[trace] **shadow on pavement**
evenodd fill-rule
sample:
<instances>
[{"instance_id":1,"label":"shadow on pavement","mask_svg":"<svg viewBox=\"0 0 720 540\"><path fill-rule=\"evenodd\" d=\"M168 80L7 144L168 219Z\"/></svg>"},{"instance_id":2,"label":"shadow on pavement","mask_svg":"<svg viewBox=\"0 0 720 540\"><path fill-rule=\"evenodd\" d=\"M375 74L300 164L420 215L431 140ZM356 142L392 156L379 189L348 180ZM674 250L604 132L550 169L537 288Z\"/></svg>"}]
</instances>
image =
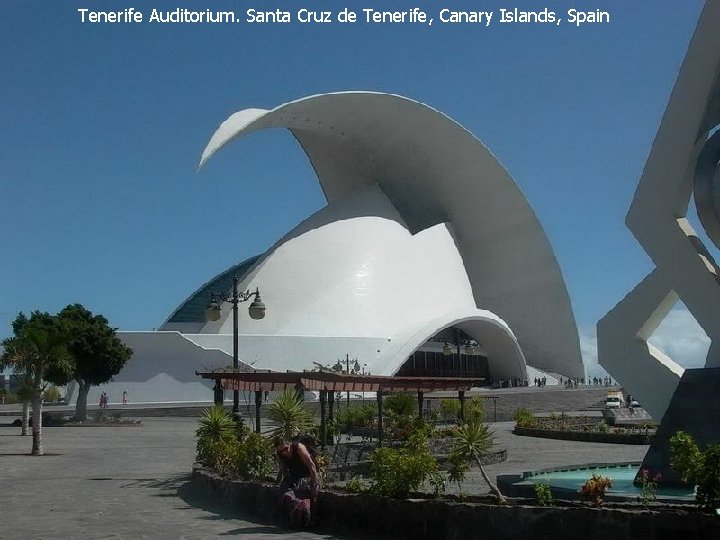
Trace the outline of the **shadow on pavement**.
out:
<instances>
[{"instance_id":1,"label":"shadow on pavement","mask_svg":"<svg viewBox=\"0 0 720 540\"><path fill-rule=\"evenodd\" d=\"M191 475L185 475L186 482L177 489L177 495L190 506L201 509L214 515L207 518L228 520L235 519L250 522L248 527L241 527L221 534L224 535L238 535L242 537L254 534L274 534L291 536L305 533L317 536L326 540L368 540L373 537L359 533L338 535L329 531L320 524L306 529L292 529L274 522L249 515L236 508L220 503L216 499L209 497L193 486L190 480Z\"/></svg>"}]
</instances>

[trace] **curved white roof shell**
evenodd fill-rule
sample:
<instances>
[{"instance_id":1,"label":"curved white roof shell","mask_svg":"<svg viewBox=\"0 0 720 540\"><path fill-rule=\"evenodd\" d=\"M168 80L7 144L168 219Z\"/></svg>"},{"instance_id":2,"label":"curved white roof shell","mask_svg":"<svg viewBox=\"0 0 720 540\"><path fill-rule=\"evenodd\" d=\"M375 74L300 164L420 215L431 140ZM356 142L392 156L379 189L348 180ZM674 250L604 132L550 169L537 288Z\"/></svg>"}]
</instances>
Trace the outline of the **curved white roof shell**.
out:
<instances>
[{"instance_id":1,"label":"curved white roof shell","mask_svg":"<svg viewBox=\"0 0 720 540\"><path fill-rule=\"evenodd\" d=\"M526 362L544 370L574 376L583 376L577 330L563 279L548 240L523 194L494 156L464 128L435 109L399 96L362 91L312 96L270 110L248 109L234 114L219 127L202 155L201 166L217 151L237 137L265 128L282 127L291 131L309 157L329 204L306 220L263 255L239 267L242 287L259 286L268 309L266 319L254 322L241 309L240 332L286 339L309 336L358 338L372 343L374 358L363 357L374 373L394 373L412 352L443 328L457 326L479 341L490 358L493 377L524 376ZM181 317L215 285L226 282L233 268L203 287L171 316L164 328L204 334L232 334L230 315L217 322L188 324ZM258 361L258 367L291 368L268 361ZM241 358L248 349L246 343L241 348Z\"/></svg>"}]
</instances>

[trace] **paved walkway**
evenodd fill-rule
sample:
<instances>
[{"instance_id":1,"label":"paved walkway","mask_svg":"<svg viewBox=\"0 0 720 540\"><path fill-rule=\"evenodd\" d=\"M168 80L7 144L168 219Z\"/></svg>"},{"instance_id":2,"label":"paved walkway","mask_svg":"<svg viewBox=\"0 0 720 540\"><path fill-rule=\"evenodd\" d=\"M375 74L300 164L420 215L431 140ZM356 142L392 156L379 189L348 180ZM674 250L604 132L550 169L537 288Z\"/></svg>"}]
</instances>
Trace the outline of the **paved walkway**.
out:
<instances>
[{"instance_id":1,"label":"paved walkway","mask_svg":"<svg viewBox=\"0 0 720 540\"><path fill-rule=\"evenodd\" d=\"M140 427L91 427L81 428L59 427L44 429L44 448L48 455L41 457L30 457L31 437L19 437L19 428L0 426L0 539L7 539L176 539L198 539L225 536L265 539L288 537L303 539L341 538L336 536L293 531L270 524L258 524L244 520L239 513L197 496L190 487L188 474L194 457L194 433L198 420L189 418L147 418Z\"/></svg>"},{"instance_id":2,"label":"paved walkway","mask_svg":"<svg viewBox=\"0 0 720 540\"><path fill-rule=\"evenodd\" d=\"M236 511L218 505L193 493L188 475L194 456L194 434L197 424L196 418L144 418L142 426L114 427L57 427L44 429L45 457L30 457L31 437L19 437L19 428L0 426L0 539L104 539L108 538L195 539L225 536L265 539L288 537L303 539L340 538L332 535L292 531L270 524L259 524L248 521ZM498 445L508 449L508 462L487 467L491 475L520 472L545 467L603 461L640 460L648 447L561 441L514 436L511 432L512 422L494 424ZM474 468L463 486L466 493L485 492L485 487ZM456 487L450 486L448 492L456 492Z\"/></svg>"}]
</instances>

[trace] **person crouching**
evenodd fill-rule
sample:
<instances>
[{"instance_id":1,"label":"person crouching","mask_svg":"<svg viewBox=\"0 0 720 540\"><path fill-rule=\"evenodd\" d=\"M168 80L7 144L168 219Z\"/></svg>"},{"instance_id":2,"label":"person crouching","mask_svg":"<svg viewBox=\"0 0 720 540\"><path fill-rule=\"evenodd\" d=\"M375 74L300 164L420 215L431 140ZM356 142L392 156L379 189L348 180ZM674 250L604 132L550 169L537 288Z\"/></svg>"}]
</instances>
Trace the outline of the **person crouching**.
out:
<instances>
[{"instance_id":1,"label":"person crouching","mask_svg":"<svg viewBox=\"0 0 720 540\"><path fill-rule=\"evenodd\" d=\"M291 526L308 526L311 522L317 500L318 490L318 472L312 456L306 445L298 441L288 441L282 438L275 438L275 444L279 467L278 477L281 493L281 501L288 514Z\"/></svg>"}]
</instances>

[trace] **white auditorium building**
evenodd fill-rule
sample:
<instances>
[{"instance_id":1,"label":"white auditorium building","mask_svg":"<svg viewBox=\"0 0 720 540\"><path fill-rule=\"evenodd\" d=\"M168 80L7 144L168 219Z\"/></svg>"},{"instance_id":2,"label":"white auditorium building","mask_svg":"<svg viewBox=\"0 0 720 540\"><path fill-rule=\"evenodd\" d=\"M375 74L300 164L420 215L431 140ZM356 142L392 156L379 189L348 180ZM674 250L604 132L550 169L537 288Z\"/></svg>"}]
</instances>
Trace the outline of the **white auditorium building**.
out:
<instances>
[{"instance_id":1,"label":"white auditorium building","mask_svg":"<svg viewBox=\"0 0 720 540\"><path fill-rule=\"evenodd\" d=\"M373 375L482 376L490 380L560 376L584 377L576 324L563 277L545 233L524 195L498 160L469 131L437 110L401 96L366 92L344 92L307 97L270 110L246 109L233 114L219 127L202 155L201 166L229 142L264 128L286 128L293 134L315 170L328 204L299 224L266 251L234 266L197 288L156 331L118 333L135 352L125 369L109 384L93 389L89 403L105 390L116 403L126 389L132 402L210 401L211 390L194 372L232 365L232 309L225 303L220 321L207 322L204 315L212 292L229 291L235 274L242 290L259 288L267 310L263 320L250 319L246 304L239 304L239 359L247 369L310 370L316 361L329 366L348 356ZM461 353L448 356L441 354L445 341ZM475 346L475 354L465 354L467 342Z\"/></svg>"}]
</instances>

